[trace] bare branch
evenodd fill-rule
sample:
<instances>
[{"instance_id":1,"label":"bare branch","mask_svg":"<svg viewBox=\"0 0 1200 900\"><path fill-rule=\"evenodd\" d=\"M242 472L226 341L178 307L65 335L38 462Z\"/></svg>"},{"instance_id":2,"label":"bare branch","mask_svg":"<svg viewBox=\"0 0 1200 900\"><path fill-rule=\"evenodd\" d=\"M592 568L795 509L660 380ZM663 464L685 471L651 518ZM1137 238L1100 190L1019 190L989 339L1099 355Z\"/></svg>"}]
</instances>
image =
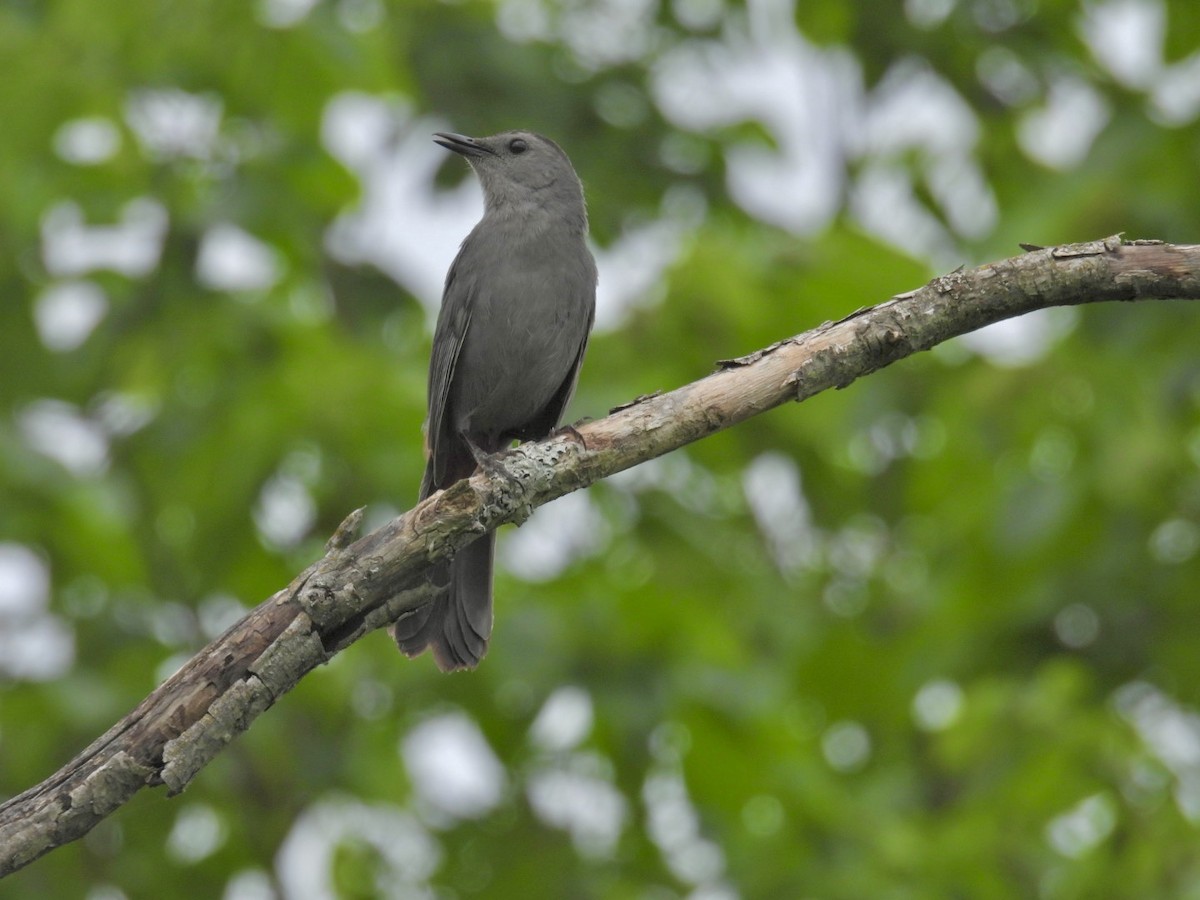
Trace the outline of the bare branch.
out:
<instances>
[{"instance_id":1,"label":"bare branch","mask_svg":"<svg viewBox=\"0 0 1200 900\"><path fill-rule=\"evenodd\" d=\"M361 516L353 513L330 540L326 555L206 647L117 724L46 781L0 805L0 877L13 872L56 847L79 838L144 787L165 784L172 794L182 791L203 766L310 671L373 630L434 596L423 575L434 561L445 558L476 535L506 523L523 521L537 506L792 400L800 401L832 387L842 387L897 360L993 322L1049 306L1147 299L1200 299L1200 246L1112 239L1031 251L1021 256L943 276L926 285L736 360L723 361L718 372L672 392L643 398L568 433L505 453L496 478L477 474L432 497L375 532L353 541Z\"/></svg>"}]
</instances>

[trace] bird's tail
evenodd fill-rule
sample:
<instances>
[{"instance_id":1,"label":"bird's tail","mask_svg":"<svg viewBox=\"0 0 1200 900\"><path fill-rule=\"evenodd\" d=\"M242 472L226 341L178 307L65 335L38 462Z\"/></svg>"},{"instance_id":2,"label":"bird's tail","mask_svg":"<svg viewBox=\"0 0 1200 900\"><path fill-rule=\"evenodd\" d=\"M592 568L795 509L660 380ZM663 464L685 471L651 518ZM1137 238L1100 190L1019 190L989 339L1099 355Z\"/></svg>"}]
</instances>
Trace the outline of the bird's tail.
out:
<instances>
[{"instance_id":1,"label":"bird's tail","mask_svg":"<svg viewBox=\"0 0 1200 900\"><path fill-rule=\"evenodd\" d=\"M412 658L430 648L440 670L445 671L474 668L485 655L493 626L492 574L495 539L494 533L487 533L460 550L449 563L449 585L447 591L428 604L405 613L391 628L392 634L402 652Z\"/></svg>"}]
</instances>

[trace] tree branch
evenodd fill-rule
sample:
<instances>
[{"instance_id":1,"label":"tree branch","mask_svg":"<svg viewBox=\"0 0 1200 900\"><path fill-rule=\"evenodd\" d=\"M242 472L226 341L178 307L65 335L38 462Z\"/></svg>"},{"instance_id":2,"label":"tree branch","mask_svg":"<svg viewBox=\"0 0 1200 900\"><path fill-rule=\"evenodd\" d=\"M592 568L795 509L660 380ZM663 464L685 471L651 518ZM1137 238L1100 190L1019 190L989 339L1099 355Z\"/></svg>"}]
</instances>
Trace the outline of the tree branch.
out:
<instances>
[{"instance_id":1,"label":"tree branch","mask_svg":"<svg viewBox=\"0 0 1200 900\"><path fill-rule=\"evenodd\" d=\"M201 651L136 708L53 776L0 806L0 878L85 833L144 787L165 784L172 795L183 790L204 765L307 673L370 632L434 596L424 577L426 570L477 535L505 523L523 521L537 506L782 404L850 383L895 361L991 323L1042 308L1113 300L1200 299L1200 246L1124 241L1114 237L1090 243L1032 250L1025 255L939 277L924 286L739 359L723 361L715 374L669 393L639 399L569 433L516 449L501 456L499 478L479 473L430 498L373 533L354 541L362 511L352 514L331 539L324 556Z\"/></svg>"}]
</instances>

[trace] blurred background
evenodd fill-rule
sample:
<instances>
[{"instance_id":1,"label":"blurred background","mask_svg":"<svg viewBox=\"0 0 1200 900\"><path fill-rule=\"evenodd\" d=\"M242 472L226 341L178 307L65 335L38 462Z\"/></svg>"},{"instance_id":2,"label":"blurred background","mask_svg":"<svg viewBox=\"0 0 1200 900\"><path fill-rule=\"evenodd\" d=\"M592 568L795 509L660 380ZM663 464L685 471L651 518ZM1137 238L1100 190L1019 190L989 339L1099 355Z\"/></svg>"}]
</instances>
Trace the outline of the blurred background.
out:
<instances>
[{"instance_id":1,"label":"blurred background","mask_svg":"<svg viewBox=\"0 0 1200 900\"><path fill-rule=\"evenodd\" d=\"M599 321L570 417L600 416L617 403L705 376L715 364L917 286L935 274L1019 253L1018 246L1125 236L1200 242L1200 6L1188 0L909 0L893 3L684 0L219 0L7 1L0 16L0 797L18 793L64 764L205 643L301 570L348 511L366 504L372 528L413 504L423 464L420 431L431 330L445 270L482 206L466 164L431 143L432 131L540 130L562 143L584 181L601 275ZM995 326L562 499L501 536L493 649L476 673L442 676L427 657L407 662L380 631L311 674L175 798L147 790L88 835L0 883L0 897L162 898L952 898L1200 897L1200 312L1184 303L1057 310Z\"/></svg>"}]
</instances>

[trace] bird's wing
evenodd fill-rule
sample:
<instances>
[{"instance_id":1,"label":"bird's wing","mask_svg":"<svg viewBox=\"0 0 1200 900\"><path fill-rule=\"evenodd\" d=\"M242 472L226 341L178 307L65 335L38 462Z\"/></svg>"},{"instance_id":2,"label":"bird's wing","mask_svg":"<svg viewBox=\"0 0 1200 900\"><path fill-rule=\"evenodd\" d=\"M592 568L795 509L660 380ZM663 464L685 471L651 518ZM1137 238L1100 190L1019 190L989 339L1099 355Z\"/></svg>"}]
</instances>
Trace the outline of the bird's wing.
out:
<instances>
[{"instance_id":1,"label":"bird's wing","mask_svg":"<svg viewBox=\"0 0 1200 900\"><path fill-rule=\"evenodd\" d=\"M548 406L546 414L551 420L548 426L547 431L557 427L576 390L582 366L583 360L587 350L594 314L594 310L588 321L587 329L581 342L576 356L569 373Z\"/></svg>"},{"instance_id":2,"label":"bird's wing","mask_svg":"<svg viewBox=\"0 0 1200 900\"><path fill-rule=\"evenodd\" d=\"M594 300L588 309L588 316L585 329L572 363L564 379L541 412L523 428L515 433L520 441L539 440L552 432L559 424L575 392L594 321Z\"/></svg>"},{"instance_id":3,"label":"bird's wing","mask_svg":"<svg viewBox=\"0 0 1200 900\"><path fill-rule=\"evenodd\" d=\"M422 497L441 487L450 455L450 447L457 437L450 433L451 424L447 411L452 380L470 322L472 286L457 278L459 263L463 254L461 248L448 273L434 338L431 356L428 387L428 414L427 437L430 452L429 469L426 480L429 484L422 487Z\"/></svg>"}]
</instances>

